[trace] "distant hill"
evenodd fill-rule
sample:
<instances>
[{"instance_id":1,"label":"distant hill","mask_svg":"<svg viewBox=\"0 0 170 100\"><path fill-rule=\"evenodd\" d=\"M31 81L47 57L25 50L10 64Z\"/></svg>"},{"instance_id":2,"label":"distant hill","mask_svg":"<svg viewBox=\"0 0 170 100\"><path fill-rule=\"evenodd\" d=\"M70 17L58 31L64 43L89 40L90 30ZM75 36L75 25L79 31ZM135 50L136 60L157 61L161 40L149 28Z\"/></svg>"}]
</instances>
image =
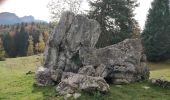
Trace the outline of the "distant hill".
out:
<instances>
[{"instance_id":1,"label":"distant hill","mask_svg":"<svg viewBox=\"0 0 170 100\"><path fill-rule=\"evenodd\" d=\"M20 18L22 22L34 22L35 20L33 16L25 16Z\"/></svg>"},{"instance_id":2,"label":"distant hill","mask_svg":"<svg viewBox=\"0 0 170 100\"><path fill-rule=\"evenodd\" d=\"M20 18L17 16L15 16L17 15L13 13L3 12L4 13L0 13L0 24L5 24L3 25L10 24L21 23L22 22Z\"/></svg>"},{"instance_id":3,"label":"distant hill","mask_svg":"<svg viewBox=\"0 0 170 100\"><path fill-rule=\"evenodd\" d=\"M26 22L24 23L38 22L46 22L42 20L37 20L32 16L30 16L18 17L16 14L7 12L3 12L1 13L0 14L0 24L7 25L9 25L19 23Z\"/></svg>"}]
</instances>

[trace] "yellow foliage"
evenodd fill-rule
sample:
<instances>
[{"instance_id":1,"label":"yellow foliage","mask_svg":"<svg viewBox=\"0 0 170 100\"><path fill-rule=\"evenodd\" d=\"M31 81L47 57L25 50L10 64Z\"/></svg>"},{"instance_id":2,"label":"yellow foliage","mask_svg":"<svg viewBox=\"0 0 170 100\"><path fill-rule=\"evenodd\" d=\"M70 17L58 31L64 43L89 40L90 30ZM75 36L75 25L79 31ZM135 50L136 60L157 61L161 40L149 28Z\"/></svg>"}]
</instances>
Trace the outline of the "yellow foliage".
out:
<instances>
[{"instance_id":1,"label":"yellow foliage","mask_svg":"<svg viewBox=\"0 0 170 100\"><path fill-rule=\"evenodd\" d=\"M44 42L46 43L48 39L49 35L49 32L46 31L43 33L44 37Z\"/></svg>"},{"instance_id":2,"label":"yellow foliage","mask_svg":"<svg viewBox=\"0 0 170 100\"><path fill-rule=\"evenodd\" d=\"M45 52L44 51L45 47L45 43L43 39L43 36L41 34L39 37L39 44L38 42L35 46L35 50L39 53Z\"/></svg>"}]
</instances>

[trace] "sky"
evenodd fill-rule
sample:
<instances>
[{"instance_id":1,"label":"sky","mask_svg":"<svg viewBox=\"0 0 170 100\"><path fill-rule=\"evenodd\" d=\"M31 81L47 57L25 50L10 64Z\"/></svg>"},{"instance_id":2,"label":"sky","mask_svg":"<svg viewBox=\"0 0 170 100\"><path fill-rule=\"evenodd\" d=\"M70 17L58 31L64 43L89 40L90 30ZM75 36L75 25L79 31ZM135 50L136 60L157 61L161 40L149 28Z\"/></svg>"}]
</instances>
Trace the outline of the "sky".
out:
<instances>
[{"instance_id":1,"label":"sky","mask_svg":"<svg viewBox=\"0 0 170 100\"><path fill-rule=\"evenodd\" d=\"M5 2L4 0L0 0L0 12L10 12L14 13L20 17L31 15L33 15L35 18L36 19L44 20L48 22L50 21L50 16L49 11L47 7L47 5L49 1L50 0L5 0ZM135 18L139 23L141 28L145 27L144 26L144 25L148 11L149 7L150 9L151 2L154 0L139 0L137 1L141 4L140 5L137 9L136 7L135 14L136 14ZM87 2L86 4L85 9L87 9ZM4 1L3 3L2 1L3 1Z\"/></svg>"}]
</instances>

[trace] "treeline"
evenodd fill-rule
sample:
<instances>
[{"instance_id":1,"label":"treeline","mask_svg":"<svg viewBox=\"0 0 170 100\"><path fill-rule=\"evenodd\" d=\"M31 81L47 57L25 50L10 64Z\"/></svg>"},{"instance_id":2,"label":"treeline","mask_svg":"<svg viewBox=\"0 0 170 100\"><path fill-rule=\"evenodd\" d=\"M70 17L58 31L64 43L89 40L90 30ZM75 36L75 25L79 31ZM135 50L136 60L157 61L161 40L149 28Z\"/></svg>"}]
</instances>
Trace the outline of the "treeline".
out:
<instances>
[{"instance_id":1,"label":"treeline","mask_svg":"<svg viewBox=\"0 0 170 100\"><path fill-rule=\"evenodd\" d=\"M48 38L49 34L53 28L52 24L42 23L20 23L22 24L8 25L1 25L0 28L1 47L1 51L0 52L4 52L5 50L5 56L10 57L27 56L29 56L35 54L41 53L43 52L45 48L45 44Z\"/></svg>"}]
</instances>

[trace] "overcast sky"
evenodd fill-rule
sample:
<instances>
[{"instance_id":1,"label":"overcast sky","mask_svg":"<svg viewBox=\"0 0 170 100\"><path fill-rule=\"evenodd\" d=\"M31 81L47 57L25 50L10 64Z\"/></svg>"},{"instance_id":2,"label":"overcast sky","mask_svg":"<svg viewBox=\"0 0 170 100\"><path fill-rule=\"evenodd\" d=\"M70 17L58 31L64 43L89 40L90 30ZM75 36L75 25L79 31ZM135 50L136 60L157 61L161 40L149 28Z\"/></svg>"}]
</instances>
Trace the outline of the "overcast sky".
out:
<instances>
[{"instance_id":1,"label":"overcast sky","mask_svg":"<svg viewBox=\"0 0 170 100\"><path fill-rule=\"evenodd\" d=\"M11 12L16 14L21 17L27 15L32 15L37 19L48 21L50 21L50 17L49 17L50 15L48 10L47 5L49 1L50 0L7 0L1 4L0 5L0 12ZM137 8L135 12L136 14L135 19L136 17L136 21L137 19L139 23L141 27L141 29L144 25L147 13L148 13L148 9L150 8L151 2L154 0L138 0L139 4L140 2L140 7ZM0 0L1 1L3 0Z\"/></svg>"}]
</instances>

